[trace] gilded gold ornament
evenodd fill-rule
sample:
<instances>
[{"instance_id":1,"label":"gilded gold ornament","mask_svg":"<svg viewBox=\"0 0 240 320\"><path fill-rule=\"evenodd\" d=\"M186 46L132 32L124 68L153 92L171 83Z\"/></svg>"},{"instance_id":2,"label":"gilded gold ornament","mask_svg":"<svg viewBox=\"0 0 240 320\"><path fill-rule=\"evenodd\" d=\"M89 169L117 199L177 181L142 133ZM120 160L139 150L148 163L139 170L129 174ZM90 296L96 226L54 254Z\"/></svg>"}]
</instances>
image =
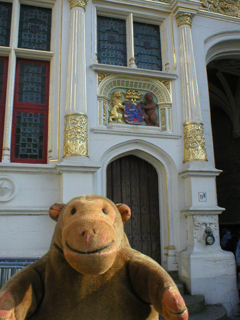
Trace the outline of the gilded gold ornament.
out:
<instances>
[{"instance_id":1,"label":"gilded gold ornament","mask_svg":"<svg viewBox=\"0 0 240 320\"><path fill-rule=\"evenodd\" d=\"M161 115L161 129L162 131L166 131L167 130L166 127L166 111L165 109L161 109L160 111Z\"/></svg>"},{"instance_id":2,"label":"gilded gold ornament","mask_svg":"<svg viewBox=\"0 0 240 320\"><path fill-rule=\"evenodd\" d=\"M165 80L161 81L161 83L166 87L169 92L170 90L170 82Z\"/></svg>"},{"instance_id":3,"label":"gilded gold ornament","mask_svg":"<svg viewBox=\"0 0 240 320\"><path fill-rule=\"evenodd\" d=\"M202 4L201 7L202 10L209 11L214 13L218 13L224 15L240 18L240 1L238 0L221 0L223 1L215 0L200 0Z\"/></svg>"},{"instance_id":4,"label":"gilded gold ornament","mask_svg":"<svg viewBox=\"0 0 240 320\"><path fill-rule=\"evenodd\" d=\"M103 104L103 124L106 125L107 115L107 104L105 101Z\"/></svg>"},{"instance_id":5,"label":"gilded gold ornament","mask_svg":"<svg viewBox=\"0 0 240 320\"><path fill-rule=\"evenodd\" d=\"M97 73L98 77L98 85L100 85L100 84L104 79L110 75L111 74L105 73L99 73L101 72Z\"/></svg>"},{"instance_id":6,"label":"gilded gold ornament","mask_svg":"<svg viewBox=\"0 0 240 320\"><path fill-rule=\"evenodd\" d=\"M207 161L207 157L206 150L204 134L203 125L202 123L194 122L185 123L183 126L184 140L184 162L191 161L199 160L203 161Z\"/></svg>"},{"instance_id":7,"label":"gilded gold ornament","mask_svg":"<svg viewBox=\"0 0 240 320\"><path fill-rule=\"evenodd\" d=\"M114 91L112 97L111 103L110 104L110 108L112 105L112 108L108 111L110 111L110 115L108 121L109 123L113 123L115 119L118 123L120 123L124 124L125 122L122 121L123 116L121 112L121 111L125 109L125 106L123 105L124 101L122 98L122 92L120 91Z\"/></svg>"},{"instance_id":8,"label":"gilded gold ornament","mask_svg":"<svg viewBox=\"0 0 240 320\"><path fill-rule=\"evenodd\" d=\"M126 101L131 101L133 105L134 103L136 106L136 101L141 99L142 95L138 90L127 89L127 92L124 94Z\"/></svg>"},{"instance_id":9,"label":"gilded gold ornament","mask_svg":"<svg viewBox=\"0 0 240 320\"><path fill-rule=\"evenodd\" d=\"M177 14L175 18L176 18L177 23L178 27L182 26L183 25L187 25L191 27L192 22L193 18L192 14L186 13L179 13L181 14Z\"/></svg>"},{"instance_id":10,"label":"gilded gold ornament","mask_svg":"<svg viewBox=\"0 0 240 320\"><path fill-rule=\"evenodd\" d=\"M167 250L176 250L176 247L173 245L167 245L169 246L165 246L164 249Z\"/></svg>"},{"instance_id":11,"label":"gilded gold ornament","mask_svg":"<svg viewBox=\"0 0 240 320\"><path fill-rule=\"evenodd\" d=\"M87 7L88 0L68 0L70 4L70 9L71 9L79 7L84 9L85 11L86 9L86 5Z\"/></svg>"},{"instance_id":12,"label":"gilded gold ornament","mask_svg":"<svg viewBox=\"0 0 240 320\"><path fill-rule=\"evenodd\" d=\"M88 156L88 130L87 115L78 113L72 113L74 114L69 114L65 116L65 122L64 145L64 157L75 156Z\"/></svg>"}]
</instances>

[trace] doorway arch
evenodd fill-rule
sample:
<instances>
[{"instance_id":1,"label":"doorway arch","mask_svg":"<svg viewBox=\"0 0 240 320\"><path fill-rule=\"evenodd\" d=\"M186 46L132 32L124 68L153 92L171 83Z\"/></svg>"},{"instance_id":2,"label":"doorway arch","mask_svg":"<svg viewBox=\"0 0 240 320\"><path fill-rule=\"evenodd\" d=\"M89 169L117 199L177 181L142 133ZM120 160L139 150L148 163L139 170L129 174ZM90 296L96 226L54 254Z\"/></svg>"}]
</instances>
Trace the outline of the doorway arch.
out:
<instances>
[{"instance_id":1,"label":"doorway arch","mask_svg":"<svg viewBox=\"0 0 240 320\"><path fill-rule=\"evenodd\" d=\"M240 33L238 32L230 36L234 39L230 39L228 33L224 34L226 39L219 40L216 36L211 39L217 41L208 51L206 58L208 63L207 67L211 118L211 122L214 150L215 164L216 168L223 171L217 179L217 185L218 205L227 209L219 217L220 227L220 231L225 229L225 227L230 227L233 232L238 230L240 226L240 220L238 210L240 203L240 147L239 149L240 141L240 51L239 47L240 41Z\"/></svg>"},{"instance_id":2,"label":"doorway arch","mask_svg":"<svg viewBox=\"0 0 240 320\"><path fill-rule=\"evenodd\" d=\"M107 197L116 203L125 203L130 206L132 213L131 219L125 223L124 228L129 240L131 247L151 257L156 261L160 263L161 259L160 232L159 205L158 175L156 169L148 162L134 155L127 155L110 162L107 168Z\"/></svg>"},{"instance_id":3,"label":"doorway arch","mask_svg":"<svg viewBox=\"0 0 240 320\"><path fill-rule=\"evenodd\" d=\"M168 250L171 250L171 259L176 251L184 250L185 244L182 240L179 225L181 225L183 230L185 225L180 218L178 202L178 171L172 158L164 150L153 144L140 139L131 139L121 143L113 145L106 149L101 158L101 168L97 172L95 178L96 184L95 193L107 196L107 168L110 163L119 158L129 155L134 155L146 161L154 167L158 175L159 205L160 232L161 258L161 265L167 270L175 270L177 267L177 263L169 265L168 258Z\"/></svg>"}]
</instances>

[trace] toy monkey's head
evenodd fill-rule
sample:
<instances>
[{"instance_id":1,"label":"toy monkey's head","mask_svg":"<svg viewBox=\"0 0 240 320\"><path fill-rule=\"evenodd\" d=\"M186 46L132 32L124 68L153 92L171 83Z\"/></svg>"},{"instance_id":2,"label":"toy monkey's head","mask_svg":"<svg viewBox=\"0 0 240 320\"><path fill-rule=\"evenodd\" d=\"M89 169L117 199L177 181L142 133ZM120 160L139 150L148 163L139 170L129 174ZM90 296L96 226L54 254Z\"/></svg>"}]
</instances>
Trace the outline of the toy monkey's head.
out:
<instances>
[{"instance_id":1,"label":"toy monkey's head","mask_svg":"<svg viewBox=\"0 0 240 320\"><path fill-rule=\"evenodd\" d=\"M106 198L94 195L87 195L72 199L67 205L60 204L56 204L51 207L49 213L52 218L58 220L52 242L62 250L65 258L72 268L81 273L86 274L101 274L106 272L113 265L118 251L126 242L126 236L124 232L123 223L129 219L131 215L131 210L127 205L121 204L115 205L113 202Z\"/></svg>"}]
</instances>

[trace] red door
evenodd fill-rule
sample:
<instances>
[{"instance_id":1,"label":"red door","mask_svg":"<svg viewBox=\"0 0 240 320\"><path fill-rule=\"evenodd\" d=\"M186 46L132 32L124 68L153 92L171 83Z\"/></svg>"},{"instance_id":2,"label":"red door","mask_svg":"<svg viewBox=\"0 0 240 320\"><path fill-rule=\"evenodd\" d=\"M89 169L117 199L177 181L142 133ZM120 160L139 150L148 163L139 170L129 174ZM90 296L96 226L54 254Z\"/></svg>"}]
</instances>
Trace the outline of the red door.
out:
<instances>
[{"instance_id":1,"label":"red door","mask_svg":"<svg viewBox=\"0 0 240 320\"><path fill-rule=\"evenodd\" d=\"M155 169L152 165L138 157L130 155L117 159L109 164L107 170L107 197L116 203L122 202L130 206L132 213L131 219L125 223L125 231L132 247L151 257L155 260L160 263L161 252L160 251L160 232L159 209L158 175Z\"/></svg>"}]
</instances>

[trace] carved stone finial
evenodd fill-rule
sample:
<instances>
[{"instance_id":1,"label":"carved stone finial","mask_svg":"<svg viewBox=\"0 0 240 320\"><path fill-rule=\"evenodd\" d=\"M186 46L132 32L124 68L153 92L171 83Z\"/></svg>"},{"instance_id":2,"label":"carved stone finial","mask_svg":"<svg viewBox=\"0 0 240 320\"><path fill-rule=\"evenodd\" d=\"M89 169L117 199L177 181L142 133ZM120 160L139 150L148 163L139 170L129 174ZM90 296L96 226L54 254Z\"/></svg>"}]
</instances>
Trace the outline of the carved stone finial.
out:
<instances>
[{"instance_id":1,"label":"carved stone finial","mask_svg":"<svg viewBox=\"0 0 240 320\"><path fill-rule=\"evenodd\" d=\"M178 27L182 26L183 25L187 25L191 27L192 22L193 18L192 14L188 13L181 13L177 14L175 18L176 18L177 23Z\"/></svg>"},{"instance_id":2,"label":"carved stone finial","mask_svg":"<svg viewBox=\"0 0 240 320\"><path fill-rule=\"evenodd\" d=\"M82 9L86 10L86 5L87 7L88 0L68 0L70 4L70 9L72 9L77 7L84 8Z\"/></svg>"}]
</instances>

